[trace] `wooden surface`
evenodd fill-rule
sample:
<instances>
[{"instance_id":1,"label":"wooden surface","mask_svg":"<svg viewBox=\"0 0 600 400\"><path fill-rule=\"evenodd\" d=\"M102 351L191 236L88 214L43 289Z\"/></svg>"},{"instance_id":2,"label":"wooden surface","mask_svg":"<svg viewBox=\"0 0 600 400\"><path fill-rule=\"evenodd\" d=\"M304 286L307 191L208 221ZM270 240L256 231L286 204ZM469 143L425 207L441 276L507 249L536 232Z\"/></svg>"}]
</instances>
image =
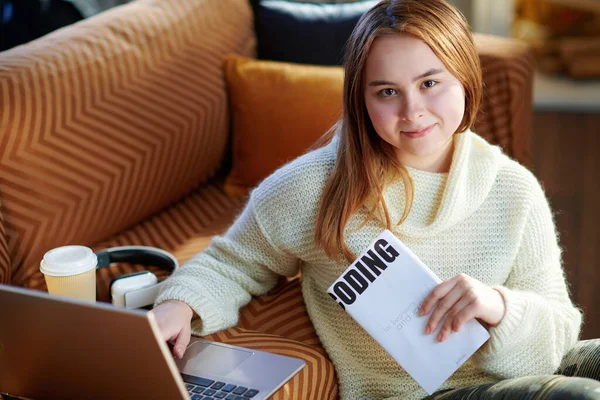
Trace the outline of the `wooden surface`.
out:
<instances>
[{"instance_id":1,"label":"wooden surface","mask_svg":"<svg viewBox=\"0 0 600 400\"><path fill-rule=\"evenodd\" d=\"M535 173L545 189L553 209L563 251L563 261L574 302L583 310L585 320L581 338L600 338L600 136L600 113L536 112L534 116L534 128L532 144Z\"/></svg>"}]
</instances>

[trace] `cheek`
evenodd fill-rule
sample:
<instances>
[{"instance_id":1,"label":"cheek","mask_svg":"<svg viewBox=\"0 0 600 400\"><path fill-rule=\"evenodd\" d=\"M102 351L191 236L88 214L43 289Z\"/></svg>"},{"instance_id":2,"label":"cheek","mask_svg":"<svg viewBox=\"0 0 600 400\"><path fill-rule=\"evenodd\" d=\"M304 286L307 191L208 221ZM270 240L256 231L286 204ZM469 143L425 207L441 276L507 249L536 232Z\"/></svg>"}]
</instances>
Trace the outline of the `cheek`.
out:
<instances>
[{"instance_id":1,"label":"cheek","mask_svg":"<svg viewBox=\"0 0 600 400\"><path fill-rule=\"evenodd\" d=\"M392 102L387 102L367 101L366 104L368 113L372 123L376 130L384 129L390 126L394 126L396 122L395 121L397 117L394 106L393 106Z\"/></svg>"},{"instance_id":2,"label":"cheek","mask_svg":"<svg viewBox=\"0 0 600 400\"><path fill-rule=\"evenodd\" d=\"M430 99L430 109L447 124L458 126L462 120L465 108L465 99L464 92L460 84L456 84L447 87L440 91Z\"/></svg>"}]
</instances>

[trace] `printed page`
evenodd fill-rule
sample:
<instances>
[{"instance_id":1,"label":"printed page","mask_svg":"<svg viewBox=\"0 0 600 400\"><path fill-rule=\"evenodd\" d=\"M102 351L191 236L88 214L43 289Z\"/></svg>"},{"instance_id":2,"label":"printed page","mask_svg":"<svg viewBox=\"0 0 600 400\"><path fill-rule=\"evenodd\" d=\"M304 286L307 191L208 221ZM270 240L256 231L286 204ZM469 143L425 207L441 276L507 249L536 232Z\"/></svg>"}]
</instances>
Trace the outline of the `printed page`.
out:
<instances>
[{"instance_id":1,"label":"printed page","mask_svg":"<svg viewBox=\"0 0 600 400\"><path fill-rule=\"evenodd\" d=\"M420 317L417 312L423 300L442 281L428 268L395 236L386 229L329 288L328 293L420 384L427 393L431 394L445 382L489 337L487 330L476 320L472 320L462 326L459 332L453 332L442 344L435 339L442 325L441 322L432 334L426 335L425 328L431 314Z\"/></svg>"}]
</instances>

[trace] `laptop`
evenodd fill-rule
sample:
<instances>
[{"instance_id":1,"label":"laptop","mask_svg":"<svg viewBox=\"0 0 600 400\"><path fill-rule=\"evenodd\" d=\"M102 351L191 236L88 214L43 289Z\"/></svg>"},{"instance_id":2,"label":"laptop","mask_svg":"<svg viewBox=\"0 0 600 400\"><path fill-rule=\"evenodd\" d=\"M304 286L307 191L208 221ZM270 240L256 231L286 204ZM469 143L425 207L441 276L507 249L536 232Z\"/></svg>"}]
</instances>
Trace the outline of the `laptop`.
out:
<instances>
[{"instance_id":1,"label":"laptop","mask_svg":"<svg viewBox=\"0 0 600 400\"><path fill-rule=\"evenodd\" d=\"M183 359L175 360L167 344L163 341L153 315L141 310L127 310L107 304L89 302L6 285L0 285L0 393L5 399L20 398L39 400L50 399L183 399L204 400L216 399L235 400L265 400L306 365L303 360L220 343L192 337Z\"/></svg>"}]
</instances>

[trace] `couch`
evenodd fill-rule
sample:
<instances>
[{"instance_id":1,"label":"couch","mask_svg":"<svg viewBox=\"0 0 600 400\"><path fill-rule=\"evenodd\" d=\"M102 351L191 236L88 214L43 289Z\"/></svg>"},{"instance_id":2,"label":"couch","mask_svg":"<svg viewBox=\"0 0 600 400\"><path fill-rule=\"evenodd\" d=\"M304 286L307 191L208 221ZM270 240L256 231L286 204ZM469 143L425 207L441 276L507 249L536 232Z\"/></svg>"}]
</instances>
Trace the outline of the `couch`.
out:
<instances>
[{"instance_id":1,"label":"couch","mask_svg":"<svg viewBox=\"0 0 600 400\"><path fill-rule=\"evenodd\" d=\"M0 54L0 283L46 291L45 281L39 270L39 261L47 250L66 244L88 245L97 250L112 246L131 244L157 246L172 252L182 263L207 246L214 235L224 232L245 203L245 197L227 194L222 185L232 164L231 114L222 63L227 53L256 56L256 40L251 7L246 0L140 0L110 10ZM338 394L335 372L312 327L303 304L299 277L282 281L270 294L252 300L241 312L239 326L210 336L215 340L301 357L307 361L307 367L275 395L274 399L293 398L336 399ZM475 35L484 70L485 96L475 130L526 166L531 167L530 141L532 118L532 54L527 47L513 40ZM109 301L108 286L112 278L143 267L135 265L120 265L97 271L98 301ZM166 272L150 267L162 279Z\"/></svg>"}]
</instances>

